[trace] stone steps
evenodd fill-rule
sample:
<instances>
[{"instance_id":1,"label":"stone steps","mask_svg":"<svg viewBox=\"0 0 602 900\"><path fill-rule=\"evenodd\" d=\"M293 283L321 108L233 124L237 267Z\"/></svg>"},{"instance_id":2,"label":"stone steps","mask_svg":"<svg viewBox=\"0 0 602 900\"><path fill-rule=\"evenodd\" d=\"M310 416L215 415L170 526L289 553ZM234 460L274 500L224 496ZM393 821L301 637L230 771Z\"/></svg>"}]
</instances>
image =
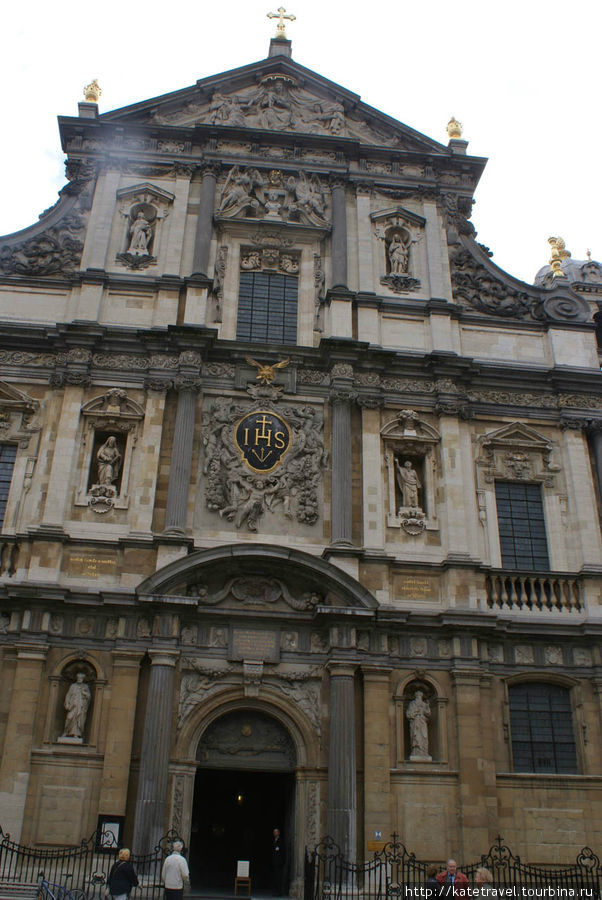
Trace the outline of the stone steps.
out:
<instances>
[{"instance_id":1,"label":"stone steps","mask_svg":"<svg viewBox=\"0 0 602 900\"><path fill-rule=\"evenodd\" d=\"M0 900L36 900L38 892L38 884L17 884L9 882L0 881Z\"/></svg>"}]
</instances>

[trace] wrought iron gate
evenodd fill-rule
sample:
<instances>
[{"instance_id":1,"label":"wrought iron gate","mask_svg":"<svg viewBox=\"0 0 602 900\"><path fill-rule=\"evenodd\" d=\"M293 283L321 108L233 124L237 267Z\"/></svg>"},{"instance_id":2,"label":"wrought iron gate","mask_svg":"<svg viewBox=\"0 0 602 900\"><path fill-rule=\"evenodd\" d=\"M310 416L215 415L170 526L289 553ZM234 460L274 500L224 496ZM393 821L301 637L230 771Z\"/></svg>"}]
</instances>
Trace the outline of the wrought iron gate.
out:
<instances>
[{"instance_id":1,"label":"wrought iron gate","mask_svg":"<svg viewBox=\"0 0 602 900\"><path fill-rule=\"evenodd\" d=\"M419 900L426 896L420 889L425 887L427 863L420 861L401 844L394 833L392 841L364 863L354 863L343 858L337 845L329 838L324 838L312 851L305 849L304 900ZM524 863L503 844L503 839L499 836L488 852L475 861L458 866L473 886L477 868L486 867L491 873L498 898L505 900L601 900L602 871L599 858L590 848L583 848L573 865L540 866Z\"/></svg>"},{"instance_id":2,"label":"wrought iron gate","mask_svg":"<svg viewBox=\"0 0 602 900\"><path fill-rule=\"evenodd\" d=\"M99 843L96 833L76 847L44 849L20 844L12 841L9 834L5 834L0 826L0 885L38 885L42 874L49 881L84 891L89 900L99 900L104 897L106 880L111 867L117 858L118 847L105 842ZM170 831L160 841L150 854L142 855L132 855L131 860L137 873L141 888L137 895L142 900L162 900L161 868L166 855L170 852L174 841L181 840L176 832Z\"/></svg>"}]
</instances>

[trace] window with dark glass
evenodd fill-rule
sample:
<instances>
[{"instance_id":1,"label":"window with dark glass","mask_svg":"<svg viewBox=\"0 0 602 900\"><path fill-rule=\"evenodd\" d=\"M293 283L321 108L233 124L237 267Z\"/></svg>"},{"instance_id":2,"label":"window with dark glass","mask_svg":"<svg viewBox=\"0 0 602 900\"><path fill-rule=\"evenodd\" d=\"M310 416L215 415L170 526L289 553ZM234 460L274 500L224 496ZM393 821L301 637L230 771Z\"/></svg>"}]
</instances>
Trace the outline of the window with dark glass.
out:
<instances>
[{"instance_id":1,"label":"window with dark glass","mask_svg":"<svg viewBox=\"0 0 602 900\"><path fill-rule=\"evenodd\" d=\"M513 767L515 772L554 773L577 773L577 759L569 689L559 685L545 683L527 682L509 686L510 723L512 740Z\"/></svg>"},{"instance_id":2,"label":"window with dark glass","mask_svg":"<svg viewBox=\"0 0 602 900\"><path fill-rule=\"evenodd\" d=\"M240 277L238 307L237 340L244 341L287 344L296 344L297 336L298 277L281 274L258 272L241 272Z\"/></svg>"},{"instance_id":3,"label":"window with dark glass","mask_svg":"<svg viewBox=\"0 0 602 900\"><path fill-rule=\"evenodd\" d=\"M10 487L16 455L17 445L9 444L0 444L0 529L3 526Z\"/></svg>"},{"instance_id":4,"label":"window with dark glass","mask_svg":"<svg viewBox=\"0 0 602 900\"><path fill-rule=\"evenodd\" d=\"M496 481L495 485L502 564L504 568L535 571L544 571L549 569L549 560L543 506L540 486L535 484Z\"/></svg>"}]
</instances>

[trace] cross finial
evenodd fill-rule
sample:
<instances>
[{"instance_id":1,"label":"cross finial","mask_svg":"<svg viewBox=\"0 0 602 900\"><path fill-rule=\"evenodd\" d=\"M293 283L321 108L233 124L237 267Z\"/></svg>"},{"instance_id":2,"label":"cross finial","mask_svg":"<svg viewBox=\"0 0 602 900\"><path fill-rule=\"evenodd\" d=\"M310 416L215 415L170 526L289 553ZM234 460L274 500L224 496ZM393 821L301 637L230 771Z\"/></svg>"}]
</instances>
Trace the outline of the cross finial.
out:
<instances>
[{"instance_id":1,"label":"cross finial","mask_svg":"<svg viewBox=\"0 0 602 900\"><path fill-rule=\"evenodd\" d=\"M267 13L267 17L271 19L278 18L279 20L275 37L281 40L286 40L285 25L285 19L291 21L295 21L296 17L291 14L286 14L286 9L281 6L276 13L272 12Z\"/></svg>"}]
</instances>

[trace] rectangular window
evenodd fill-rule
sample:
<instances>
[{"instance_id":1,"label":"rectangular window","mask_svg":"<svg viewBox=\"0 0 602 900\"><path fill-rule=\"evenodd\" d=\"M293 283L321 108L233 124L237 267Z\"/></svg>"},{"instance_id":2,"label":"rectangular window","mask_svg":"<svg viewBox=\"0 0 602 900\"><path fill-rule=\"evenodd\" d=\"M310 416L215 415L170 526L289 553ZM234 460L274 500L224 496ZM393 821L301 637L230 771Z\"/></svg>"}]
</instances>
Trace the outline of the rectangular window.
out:
<instances>
[{"instance_id":1,"label":"rectangular window","mask_svg":"<svg viewBox=\"0 0 602 900\"><path fill-rule=\"evenodd\" d=\"M0 444L0 529L3 526L6 508L17 450L16 445L10 444Z\"/></svg>"},{"instance_id":2,"label":"rectangular window","mask_svg":"<svg viewBox=\"0 0 602 900\"><path fill-rule=\"evenodd\" d=\"M280 274L259 272L242 272L240 276L238 308L237 340L270 343L295 344L297 339L297 319L298 279L294 276Z\"/></svg>"},{"instance_id":3,"label":"rectangular window","mask_svg":"<svg viewBox=\"0 0 602 900\"><path fill-rule=\"evenodd\" d=\"M533 571L549 571L549 561L541 489L539 485L514 482L495 481L495 485L502 564L503 568Z\"/></svg>"},{"instance_id":4,"label":"rectangular window","mask_svg":"<svg viewBox=\"0 0 602 900\"><path fill-rule=\"evenodd\" d=\"M561 686L536 682L517 685L509 687L510 717L514 771L520 772L577 773L577 761L569 690Z\"/></svg>"}]
</instances>

